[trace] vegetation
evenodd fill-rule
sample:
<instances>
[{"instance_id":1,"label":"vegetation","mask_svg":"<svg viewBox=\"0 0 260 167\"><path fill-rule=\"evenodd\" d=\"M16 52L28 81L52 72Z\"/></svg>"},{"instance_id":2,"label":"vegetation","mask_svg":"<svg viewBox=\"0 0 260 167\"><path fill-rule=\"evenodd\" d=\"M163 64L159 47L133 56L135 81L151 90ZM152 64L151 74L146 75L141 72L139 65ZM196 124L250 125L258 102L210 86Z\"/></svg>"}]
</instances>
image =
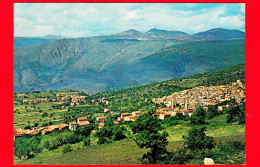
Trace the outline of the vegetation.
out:
<instances>
[{"instance_id":1,"label":"vegetation","mask_svg":"<svg viewBox=\"0 0 260 167\"><path fill-rule=\"evenodd\" d=\"M142 156L141 161L142 163L155 164L158 162L156 161L163 159L164 154L168 152L166 150L166 146L168 143L167 139L168 133L164 131L163 130L162 132L163 128L160 122L156 116L155 118L153 114L154 113L150 112L147 114L140 115L136 122L132 123L131 126L134 136L134 140L139 147L142 148L151 149L147 153Z\"/></svg>"},{"instance_id":2,"label":"vegetation","mask_svg":"<svg viewBox=\"0 0 260 167\"><path fill-rule=\"evenodd\" d=\"M64 145L62 151L64 153L66 153L72 151L71 147L68 143L67 145Z\"/></svg>"},{"instance_id":3,"label":"vegetation","mask_svg":"<svg viewBox=\"0 0 260 167\"><path fill-rule=\"evenodd\" d=\"M244 124L245 122L245 103L241 104L243 105L237 106L233 106L232 108L232 106L225 109L225 111L228 115L226 119L227 123L233 123L238 122L240 124Z\"/></svg>"},{"instance_id":4,"label":"vegetation","mask_svg":"<svg viewBox=\"0 0 260 167\"><path fill-rule=\"evenodd\" d=\"M125 133L126 129L124 126L112 125L114 126L106 126L96 131L95 134L98 138L97 144L98 143L99 144L110 143L110 142L120 140L125 138L126 137L124 133Z\"/></svg>"},{"instance_id":5,"label":"vegetation","mask_svg":"<svg viewBox=\"0 0 260 167\"><path fill-rule=\"evenodd\" d=\"M196 108L191 117L178 114L174 117L170 117L163 120L159 120L151 114L157 109L165 106L152 104L152 98L164 96L174 92L206 84L226 84L237 79L244 81L244 65L239 65L211 73L200 74L190 77L183 78L127 89L96 94L91 96L87 96L87 101L76 106L68 106L71 101L61 102L50 102L35 104L23 104L22 100L27 98L32 99L37 97L54 98L57 93L74 94L81 95L82 93L73 90L41 92L33 92L22 94L15 94L15 128L19 128L44 127L52 124L67 123L75 120L79 117L87 117L91 124L90 126L80 127L73 131L54 132L49 134L34 136L29 136L22 138L17 138L14 143L15 163L58 164L60 163L65 164L133 164L141 163L150 164L202 164L205 157L212 157L216 163L223 164L229 164L244 163L245 109L245 104L238 106L234 99L222 103L218 105L229 105L222 113L217 111L217 106L209 106L207 112L200 107ZM114 120L123 112L131 112L136 110L147 111L134 122L119 122L119 124L114 124ZM97 116L107 116L107 120L104 127L99 130L94 124ZM110 108L113 112L104 113L104 108ZM109 104L103 103L99 100L103 98L107 100ZM96 156L102 151L106 154L100 155L101 159ZM217 76L223 76L229 78L222 80ZM80 156L85 157L90 157L87 159L81 159ZM230 157L226 159L226 154ZM118 154L120 149L122 153ZM73 157L68 159L65 157Z\"/></svg>"}]
</instances>

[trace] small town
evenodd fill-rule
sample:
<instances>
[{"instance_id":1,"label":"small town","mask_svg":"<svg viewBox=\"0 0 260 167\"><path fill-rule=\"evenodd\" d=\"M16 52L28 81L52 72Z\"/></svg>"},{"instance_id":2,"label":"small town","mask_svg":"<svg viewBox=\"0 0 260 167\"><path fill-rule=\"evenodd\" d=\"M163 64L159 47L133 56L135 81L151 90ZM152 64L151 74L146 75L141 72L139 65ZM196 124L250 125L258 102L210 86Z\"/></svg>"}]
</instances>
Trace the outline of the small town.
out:
<instances>
[{"instance_id":1,"label":"small town","mask_svg":"<svg viewBox=\"0 0 260 167\"><path fill-rule=\"evenodd\" d=\"M233 99L236 99L239 104L243 101L241 100L245 98L245 87L241 81L237 79L237 82L232 82L232 83L228 85L215 86L205 87L207 86L202 86L196 87L192 89L188 89L180 92L176 92L169 96L165 96L161 98L155 98L154 97L153 102L159 104L163 104L167 106L168 107L177 107L178 109L182 109L187 110L196 108L198 106L204 106L206 107L210 105L215 105L222 102ZM222 109L226 106L219 106L219 110L224 110Z\"/></svg>"},{"instance_id":2,"label":"small town","mask_svg":"<svg viewBox=\"0 0 260 167\"><path fill-rule=\"evenodd\" d=\"M245 87L241 81L237 79L237 82L234 82L229 85L213 86L208 87L202 86L189 89L179 92L174 93L169 96L165 96L161 98L153 99L154 103L164 104L167 108L161 108L156 110L155 114L160 120L164 120L168 117L173 117L179 114L191 116L195 108L199 106L203 106L203 109L207 110L208 106L215 105L219 103L233 99L236 99L237 104L240 105L245 97ZM28 129L23 130L19 128L14 130L14 138L21 137L28 135L36 135L40 133L43 135L56 131L61 131L67 129L71 130L75 130L78 126L80 127L90 125L90 123L86 117L77 118L77 122L69 122L69 124L64 124L52 125L44 127L35 127ZM68 95L64 95L56 94L57 99L52 100L55 101L66 101L71 99L70 106L79 105L79 102L85 102L86 96ZM128 122L129 121L136 121L138 116L148 111L134 111L131 113L121 113L121 116L114 120L115 125L122 121ZM107 119L106 114L119 114L112 111L108 108L104 108L104 116L96 117L95 126L99 128L103 128ZM222 105L217 107L219 111L223 111L224 108L228 107L228 105ZM100 102L109 102L104 98L97 100ZM22 101L26 103L31 101ZM93 99L92 102L96 102Z\"/></svg>"}]
</instances>

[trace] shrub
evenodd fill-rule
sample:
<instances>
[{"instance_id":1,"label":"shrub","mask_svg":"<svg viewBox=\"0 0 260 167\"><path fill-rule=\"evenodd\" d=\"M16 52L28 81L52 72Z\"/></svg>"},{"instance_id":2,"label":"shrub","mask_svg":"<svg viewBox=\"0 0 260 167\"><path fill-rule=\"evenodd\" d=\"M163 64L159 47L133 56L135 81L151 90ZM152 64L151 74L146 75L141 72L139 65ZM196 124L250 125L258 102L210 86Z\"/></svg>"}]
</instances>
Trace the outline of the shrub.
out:
<instances>
[{"instance_id":1,"label":"shrub","mask_svg":"<svg viewBox=\"0 0 260 167\"><path fill-rule=\"evenodd\" d=\"M83 146L87 146L85 147L90 146L91 142L90 137L86 137L88 138L84 138L83 142Z\"/></svg>"},{"instance_id":2,"label":"shrub","mask_svg":"<svg viewBox=\"0 0 260 167\"><path fill-rule=\"evenodd\" d=\"M215 118L214 117L219 115L219 113L216 106L209 106L207 112L206 113L206 117L209 119Z\"/></svg>"},{"instance_id":3,"label":"shrub","mask_svg":"<svg viewBox=\"0 0 260 167\"><path fill-rule=\"evenodd\" d=\"M71 147L68 143L67 145L64 145L62 149L62 152L65 153L72 151Z\"/></svg>"},{"instance_id":4,"label":"shrub","mask_svg":"<svg viewBox=\"0 0 260 167\"><path fill-rule=\"evenodd\" d=\"M34 127L38 127L39 124L36 122L35 124L34 122Z\"/></svg>"},{"instance_id":5,"label":"shrub","mask_svg":"<svg viewBox=\"0 0 260 167\"><path fill-rule=\"evenodd\" d=\"M50 145L48 149L49 151L52 150L59 148L57 147L59 146L55 143L54 143Z\"/></svg>"},{"instance_id":6,"label":"shrub","mask_svg":"<svg viewBox=\"0 0 260 167\"><path fill-rule=\"evenodd\" d=\"M189 149L193 151L197 150L201 150L204 151L206 149L211 149L215 147L215 145L213 137L207 136L206 137L205 130L206 132L206 127L204 126L193 126L189 131L187 136L183 136L184 142L184 143L187 147Z\"/></svg>"},{"instance_id":7,"label":"shrub","mask_svg":"<svg viewBox=\"0 0 260 167\"><path fill-rule=\"evenodd\" d=\"M31 127L32 126L28 125L23 128L25 129L31 129Z\"/></svg>"},{"instance_id":8,"label":"shrub","mask_svg":"<svg viewBox=\"0 0 260 167\"><path fill-rule=\"evenodd\" d=\"M204 125L205 123L205 119L206 113L204 109L200 106L196 108L190 119L191 120L191 124L194 125Z\"/></svg>"}]
</instances>

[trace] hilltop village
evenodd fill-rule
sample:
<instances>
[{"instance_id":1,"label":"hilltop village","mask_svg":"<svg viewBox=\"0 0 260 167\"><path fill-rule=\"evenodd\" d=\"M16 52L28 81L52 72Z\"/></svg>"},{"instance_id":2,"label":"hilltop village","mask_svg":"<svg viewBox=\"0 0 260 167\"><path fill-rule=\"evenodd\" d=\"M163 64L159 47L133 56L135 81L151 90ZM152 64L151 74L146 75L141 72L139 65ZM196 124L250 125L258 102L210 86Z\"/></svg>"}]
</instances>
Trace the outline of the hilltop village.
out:
<instances>
[{"instance_id":1,"label":"hilltop village","mask_svg":"<svg viewBox=\"0 0 260 167\"><path fill-rule=\"evenodd\" d=\"M237 82L234 82L228 85L214 86L205 87L207 86L201 86L190 89L185 90L180 92L176 92L171 95L162 97L163 98L155 98L152 100L154 103L167 105L165 106L170 107L176 107L179 109L187 110L192 109L194 109L199 106L204 106L206 107L210 105L215 105L225 101L228 101L232 99L236 99L238 103L241 103L242 99L246 98L245 97L245 87L241 81L237 79ZM218 110L222 110L224 106L220 106Z\"/></svg>"},{"instance_id":2,"label":"hilltop village","mask_svg":"<svg viewBox=\"0 0 260 167\"><path fill-rule=\"evenodd\" d=\"M241 81L237 79L237 82L234 82L229 85L213 86L206 87L204 86L196 87L192 89L188 89L180 92L176 92L169 96L165 96L161 98L153 99L153 102L159 104L163 104L168 107L155 110L155 116L162 120L168 117L175 116L179 114L191 116L195 108L202 105L204 109L207 110L207 106L220 104L219 103L233 99L236 99L237 104L239 105L245 97L245 87ZM69 124L64 124L52 125L44 127L36 127L29 129L21 130L23 129L15 129L14 133L15 137L20 137L28 135L35 135L41 133L42 135L50 133L56 131L60 131L65 129L74 130L78 127L87 126L91 124L86 117L77 118L77 122L69 122ZM64 101L71 100L70 106L80 105L80 102L86 102L86 96L68 95L64 95L56 94L56 98L51 101ZM114 120L114 124L118 124L122 121L136 121L138 116L147 111L134 111L131 113L121 113L117 120ZM107 120L106 116L108 113L113 114L119 114L112 111L108 108L104 108L104 116L96 117L95 126L96 127L100 128L104 127ZM219 105L217 110L222 111L228 105ZM103 98L98 100L99 102L107 104L109 102ZM38 102L45 102L48 100L35 100ZM35 101L29 101L27 100L23 103L30 103Z\"/></svg>"}]
</instances>

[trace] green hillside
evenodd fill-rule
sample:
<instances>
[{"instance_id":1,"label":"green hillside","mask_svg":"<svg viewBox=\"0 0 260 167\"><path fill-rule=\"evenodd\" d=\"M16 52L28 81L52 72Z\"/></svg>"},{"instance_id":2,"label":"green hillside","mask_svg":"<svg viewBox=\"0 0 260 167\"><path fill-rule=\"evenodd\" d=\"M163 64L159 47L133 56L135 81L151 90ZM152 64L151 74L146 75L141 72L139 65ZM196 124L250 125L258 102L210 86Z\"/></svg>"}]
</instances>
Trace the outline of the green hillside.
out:
<instances>
[{"instance_id":1,"label":"green hillside","mask_svg":"<svg viewBox=\"0 0 260 167\"><path fill-rule=\"evenodd\" d=\"M165 96L182 90L204 85L204 86L208 86L212 85L212 86L228 84L235 81L240 80L245 84L245 64L237 65L223 69L217 71L209 72L188 77L174 79L166 81L154 83L142 86L130 88L125 89L117 91L112 91L101 93L92 96L90 97L94 99L103 98L103 97L110 101L109 107L116 109L116 111L121 111L121 112L125 111L140 110L152 110L156 108L151 102L152 98L156 98Z\"/></svg>"},{"instance_id":2,"label":"green hillside","mask_svg":"<svg viewBox=\"0 0 260 167\"><path fill-rule=\"evenodd\" d=\"M129 30L118 34L85 38L62 39L47 43L23 47L16 47L14 50L14 91L17 93L22 93L30 91L40 91L66 89L73 89L83 91L89 94L93 94L104 91L114 90L118 90L132 86L138 86L155 82L159 82L170 79L194 75L200 73L208 72L243 63L245 63L245 42L244 38L230 30L216 31L210 33L216 36L222 35L222 40L217 38L214 40L205 38L201 38L195 35L178 32L172 32L157 30L152 30L151 32L143 33L133 30ZM244 31L238 34L244 34Z\"/></svg>"},{"instance_id":3,"label":"green hillside","mask_svg":"<svg viewBox=\"0 0 260 167\"><path fill-rule=\"evenodd\" d=\"M135 135L132 129L134 123L128 122L121 122L117 125L112 124L122 112L131 112L139 110L144 111L154 111L165 106L152 104L152 98L165 96L175 92L203 85L208 86L228 84L239 79L245 84L245 64L241 64L216 71L199 74L193 76L175 79L116 91L110 91L89 96L82 92L70 90L35 92L30 92L23 94L15 94L14 117L14 128L24 128L29 126L33 127L37 126L42 127L53 124L66 123L73 121L80 117L87 117L89 122L94 125L97 116L107 116L108 120L104 127L100 129L96 127L89 126L85 129L80 128L74 131L54 132L50 134L15 139L15 153L14 160L15 164L140 164L141 162L139 158L151 149L140 149L134 140ZM184 164L203 164L204 157L212 157L216 164L245 164L245 124L238 122L245 112L244 104L240 106L236 106L230 101L231 108L228 108L222 112L218 112L213 118L205 118L206 135L213 137L216 144L214 149L203 152L180 152L179 149L185 149L183 136L186 136L193 126L190 124L191 120L188 116L170 117L170 119L160 120L156 120L170 136L167 136L168 143L166 148L172 158L164 161L161 163ZM71 101L52 101L36 104L26 104L21 101L25 99L31 99L44 98L53 99L57 94L76 95L86 95L86 102L73 106L69 106ZM104 108L109 108L115 112L108 114L104 113ZM103 98L110 102L108 105L99 101ZM28 152L24 151L27 147L33 149ZM233 112L238 115L232 115Z\"/></svg>"}]
</instances>

